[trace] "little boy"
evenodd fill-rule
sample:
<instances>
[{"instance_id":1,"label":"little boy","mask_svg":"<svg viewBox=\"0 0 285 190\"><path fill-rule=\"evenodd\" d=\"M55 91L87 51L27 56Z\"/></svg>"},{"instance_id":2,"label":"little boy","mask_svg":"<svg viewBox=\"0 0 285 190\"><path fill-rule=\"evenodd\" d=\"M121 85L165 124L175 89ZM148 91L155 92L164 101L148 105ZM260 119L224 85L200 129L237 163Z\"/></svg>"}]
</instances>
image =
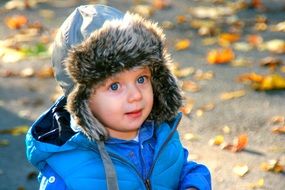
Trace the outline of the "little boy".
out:
<instances>
[{"instance_id":1,"label":"little boy","mask_svg":"<svg viewBox=\"0 0 285 190\"><path fill-rule=\"evenodd\" d=\"M63 89L65 94L46 112L33 124L26 137L27 155L29 161L39 169L40 189L67 189L84 190L103 189L113 190L120 189L125 190L154 189L163 190L188 189L211 190L211 183L209 170L204 166L196 163L187 161L188 151L182 147L177 130L181 115L178 111L182 101L181 95L175 79L167 67L171 60L164 45L164 35L157 25L136 15L128 13L124 14L113 8L101 5L88 5L78 7L66 20L61 27L54 42L52 61L56 78Z\"/></svg>"}]
</instances>

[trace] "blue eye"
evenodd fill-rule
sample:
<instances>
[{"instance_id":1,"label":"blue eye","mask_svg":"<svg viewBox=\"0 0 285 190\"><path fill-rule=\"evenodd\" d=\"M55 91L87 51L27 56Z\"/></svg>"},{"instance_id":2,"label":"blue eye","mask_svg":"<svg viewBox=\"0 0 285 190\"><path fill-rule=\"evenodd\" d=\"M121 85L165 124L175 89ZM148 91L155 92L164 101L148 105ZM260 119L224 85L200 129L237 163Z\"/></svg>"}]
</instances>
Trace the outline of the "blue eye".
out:
<instances>
[{"instance_id":1,"label":"blue eye","mask_svg":"<svg viewBox=\"0 0 285 190\"><path fill-rule=\"evenodd\" d=\"M110 89L113 91L114 91L118 90L119 86L119 84L117 83L113 83L110 85Z\"/></svg>"},{"instance_id":2,"label":"blue eye","mask_svg":"<svg viewBox=\"0 0 285 190\"><path fill-rule=\"evenodd\" d=\"M145 82L145 76L142 76L138 78L137 81L137 82L141 84Z\"/></svg>"}]
</instances>

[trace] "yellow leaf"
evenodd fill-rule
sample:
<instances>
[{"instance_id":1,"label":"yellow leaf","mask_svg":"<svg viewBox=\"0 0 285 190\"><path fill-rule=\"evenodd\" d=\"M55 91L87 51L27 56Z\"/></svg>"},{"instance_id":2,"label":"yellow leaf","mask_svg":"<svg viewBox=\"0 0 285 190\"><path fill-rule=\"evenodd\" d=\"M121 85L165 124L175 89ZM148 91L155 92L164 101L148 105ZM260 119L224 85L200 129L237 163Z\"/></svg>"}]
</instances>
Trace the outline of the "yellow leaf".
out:
<instances>
[{"instance_id":1,"label":"yellow leaf","mask_svg":"<svg viewBox=\"0 0 285 190\"><path fill-rule=\"evenodd\" d=\"M243 90L236 90L238 91L226 92L221 94L220 97L221 100L228 100L241 97L245 95L247 93Z\"/></svg>"},{"instance_id":2,"label":"yellow leaf","mask_svg":"<svg viewBox=\"0 0 285 190\"><path fill-rule=\"evenodd\" d=\"M29 126L23 125L22 126L18 126L14 128L10 129L2 129L0 130L0 134L10 134L16 136L23 134L26 134L29 128Z\"/></svg>"},{"instance_id":3,"label":"yellow leaf","mask_svg":"<svg viewBox=\"0 0 285 190\"><path fill-rule=\"evenodd\" d=\"M2 47L0 49L0 57L4 63L15 63L21 60L25 57L25 54L22 52L18 51L14 49Z\"/></svg>"},{"instance_id":4,"label":"yellow leaf","mask_svg":"<svg viewBox=\"0 0 285 190\"><path fill-rule=\"evenodd\" d=\"M209 140L209 144L212 145L222 145L220 144L224 143L224 136L220 135L218 135L212 139Z\"/></svg>"},{"instance_id":5,"label":"yellow leaf","mask_svg":"<svg viewBox=\"0 0 285 190\"><path fill-rule=\"evenodd\" d=\"M240 165L236 165L233 169L233 172L239 176L242 177L249 172L249 169L247 165L241 164Z\"/></svg>"},{"instance_id":6,"label":"yellow leaf","mask_svg":"<svg viewBox=\"0 0 285 190\"><path fill-rule=\"evenodd\" d=\"M190 47L191 42L189 41L191 40L185 39L178 41L175 45L175 50L180 51L180 50L184 50Z\"/></svg>"}]
</instances>

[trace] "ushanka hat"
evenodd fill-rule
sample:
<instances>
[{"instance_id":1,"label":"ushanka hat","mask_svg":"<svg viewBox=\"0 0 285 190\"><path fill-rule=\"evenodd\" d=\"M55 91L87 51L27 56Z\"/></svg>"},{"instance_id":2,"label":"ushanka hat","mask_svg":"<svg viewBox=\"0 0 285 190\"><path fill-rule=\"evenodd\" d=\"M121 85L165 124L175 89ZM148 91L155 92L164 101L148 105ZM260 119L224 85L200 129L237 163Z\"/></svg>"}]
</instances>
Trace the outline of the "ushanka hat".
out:
<instances>
[{"instance_id":1,"label":"ushanka hat","mask_svg":"<svg viewBox=\"0 0 285 190\"><path fill-rule=\"evenodd\" d=\"M55 70L56 78L64 90L67 101L67 109L84 134L92 140L104 140L108 138L108 134L106 130L98 120L93 115L88 105L88 100L92 92L93 87L116 73L139 66L148 66L152 75L152 83L154 95L154 105L148 119L151 119L158 123L165 121L169 121L175 117L181 104L181 94L175 78L167 66L171 63L170 57L165 47L165 38L161 29L154 23L134 14L129 13L123 14L119 11L113 8L101 5L94 6L82 6L76 9L62 26L57 37L54 47L53 54L53 65ZM69 43L70 40L74 42Z\"/></svg>"}]
</instances>

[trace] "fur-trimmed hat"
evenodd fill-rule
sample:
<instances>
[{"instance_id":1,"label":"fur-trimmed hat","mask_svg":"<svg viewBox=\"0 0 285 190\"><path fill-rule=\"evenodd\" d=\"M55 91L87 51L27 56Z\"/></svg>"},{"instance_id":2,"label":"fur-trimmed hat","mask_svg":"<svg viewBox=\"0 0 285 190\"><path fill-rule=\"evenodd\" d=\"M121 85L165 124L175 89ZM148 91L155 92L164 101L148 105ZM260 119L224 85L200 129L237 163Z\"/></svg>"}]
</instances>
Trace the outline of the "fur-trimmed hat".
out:
<instances>
[{"instance_id":1,"label":"fur-trimmed hat","mask_svg":"<svg viewBox=\"0 0 285 190\"><path fill-rule=\"evenodd\" d=\"M175 78L170 71L168 67L171 61L164 44L164 35L161 29L154 23L134 14L126 13L122 18L106 20L101 27L91 32L90 35L75 46L69 49L69 52L64 60L64 66L74 85L67 95L67 108L73 118L77 124L88 137L93 140L103 140L109 137L106 130L98 120L93 115L88 105L88 100L92 92L93 86L103 81L109 77L119 72L131 69L138 66L148 66L151 72L154 97L154 103L153 108L148 118L153 120L158 123L165 121L169 121L175 117L181 104L182 100L179 87ZM70 29L75 30L75 28Z\"/></svg>"}]
</instances>

